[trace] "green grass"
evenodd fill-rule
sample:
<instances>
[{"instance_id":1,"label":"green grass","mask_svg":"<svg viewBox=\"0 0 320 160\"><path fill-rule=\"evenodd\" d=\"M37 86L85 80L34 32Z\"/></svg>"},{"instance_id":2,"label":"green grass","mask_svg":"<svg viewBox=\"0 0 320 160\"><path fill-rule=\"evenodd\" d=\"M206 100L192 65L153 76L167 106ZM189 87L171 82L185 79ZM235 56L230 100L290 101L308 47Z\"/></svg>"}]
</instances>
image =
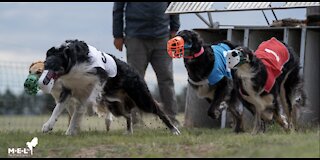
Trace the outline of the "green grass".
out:
<instances>
[{"instance_id":1,"label":"green grass","mask_svg":"<svg viewBox=\"0 0 320 160\"><path fill-rule=\"evenodd\" d=\"M0 123L1 127L0 136L0 157L8 157L7 150L8 147L26 147L25 143L34 137L38 137L39 141L38 145L35 147L33 157L225 157L305 157L320 158L319 147L319 128L315 129L307 129L303 131L292 133L285 133L282 129L277 126L269 126L266 133L252 136L249 132L241 134L234 134L230 128L223 129L185 128L181 128L181 136L176 136L171 134L158 119L151 116L144 116L147 127L134 129L133 135L123 135L125 128L123 118L116 118L111 127L111 131L107 133L104 128L104 121L96 117L85 117L83 123L83 130L78 136L65 136L64 133L66 129L67 117L61 117L52 133L47 134L41 133L41 129L42 123L46 121L48 117L44 116L36 117L14 117L13 118L24 120L25 125L31 127L14 128L19 122L10 120L10 117L0 117ZM34 128L27 122L32 122L37 119L41 122L33 126L39 126ZM183 117L181 114L178 118L183 122ZM5 122L10 122L11 129Z\"/></svg>"}]
</instances>

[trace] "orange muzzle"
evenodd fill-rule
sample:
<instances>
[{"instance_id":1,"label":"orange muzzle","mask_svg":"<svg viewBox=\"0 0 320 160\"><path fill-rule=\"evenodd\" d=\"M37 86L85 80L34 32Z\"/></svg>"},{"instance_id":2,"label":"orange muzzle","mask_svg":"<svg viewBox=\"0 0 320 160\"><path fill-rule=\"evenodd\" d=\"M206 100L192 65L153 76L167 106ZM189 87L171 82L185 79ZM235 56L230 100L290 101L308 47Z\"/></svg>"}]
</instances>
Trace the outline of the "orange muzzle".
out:
<instances>
[{"instance_id":1,"label":"orange muzzle","mask_svg":"<svg viewBox=\"0 0 320 160\"><path fill-rule=\"evenodd\" d=\"M173 38L168 41L167 46L167 51L170 57L173 58L180 58L184 56L184 39L182 37L178 36L177 36Z\"/></svg>"}]
</instances>

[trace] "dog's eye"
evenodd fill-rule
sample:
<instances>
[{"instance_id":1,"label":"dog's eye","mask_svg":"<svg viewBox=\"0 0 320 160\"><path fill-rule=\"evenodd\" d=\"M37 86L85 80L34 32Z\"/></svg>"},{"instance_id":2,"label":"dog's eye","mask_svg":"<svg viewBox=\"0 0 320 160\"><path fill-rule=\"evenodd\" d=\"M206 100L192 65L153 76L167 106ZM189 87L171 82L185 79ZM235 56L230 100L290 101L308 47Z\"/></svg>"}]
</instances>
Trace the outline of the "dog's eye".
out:
<instances>
[{"instance_id":1,"label":"dog's eye","mask_svg":"<svg viewBox=\"0 0 320 160\"><path fill-rule=\"evenodd\" d=\"M238 56L238 54L235 50L234 52L233 50L232 55L234 57Z\"/></svg>"}]
</instances>

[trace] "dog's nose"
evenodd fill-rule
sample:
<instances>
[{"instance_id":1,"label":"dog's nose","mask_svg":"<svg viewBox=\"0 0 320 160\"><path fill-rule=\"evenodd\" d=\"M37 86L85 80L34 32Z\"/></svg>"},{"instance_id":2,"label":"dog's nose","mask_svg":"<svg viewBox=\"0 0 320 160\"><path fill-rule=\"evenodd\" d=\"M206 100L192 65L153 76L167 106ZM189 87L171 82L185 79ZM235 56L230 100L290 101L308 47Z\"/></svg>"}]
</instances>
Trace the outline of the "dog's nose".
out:
<instances>
[{"instance_id":1,"label":"dog's nose","mask_svg":"<svg viewBox=\"0 0 320 160\"><path fill-rule=\"evenodd\" d=\"M233 50L232 55L234 57L238 56L238 54L235 50L234 52Z\"/></svg>"}]
</instances>

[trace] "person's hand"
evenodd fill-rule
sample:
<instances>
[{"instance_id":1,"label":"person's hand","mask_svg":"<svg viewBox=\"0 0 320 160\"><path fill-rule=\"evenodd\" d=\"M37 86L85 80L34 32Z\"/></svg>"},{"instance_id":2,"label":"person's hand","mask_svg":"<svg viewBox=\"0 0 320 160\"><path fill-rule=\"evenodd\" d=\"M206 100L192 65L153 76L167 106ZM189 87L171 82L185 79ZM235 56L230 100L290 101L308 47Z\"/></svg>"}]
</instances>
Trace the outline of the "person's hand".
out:
<instances>
[{"instance_id":1,"label":"person's hand","mask_svg":"<svg viewBox=\"0 0 320 160\"><path fill-rule=\"evenodd\" d=\"M120 51L122 51L124 42L124 39L122 38L114 38L114 45L116 48L117 49Z\"/></svg>"},{"instance_id":2,"label":"person's hand","mask_svg":"<svg viewBox=\"0 0 320 160\"><path fill-rule=\"evenodd\" d=\"M170 31L170 39L176 36L177 31Z\"/></svg>"}]
</instances>

